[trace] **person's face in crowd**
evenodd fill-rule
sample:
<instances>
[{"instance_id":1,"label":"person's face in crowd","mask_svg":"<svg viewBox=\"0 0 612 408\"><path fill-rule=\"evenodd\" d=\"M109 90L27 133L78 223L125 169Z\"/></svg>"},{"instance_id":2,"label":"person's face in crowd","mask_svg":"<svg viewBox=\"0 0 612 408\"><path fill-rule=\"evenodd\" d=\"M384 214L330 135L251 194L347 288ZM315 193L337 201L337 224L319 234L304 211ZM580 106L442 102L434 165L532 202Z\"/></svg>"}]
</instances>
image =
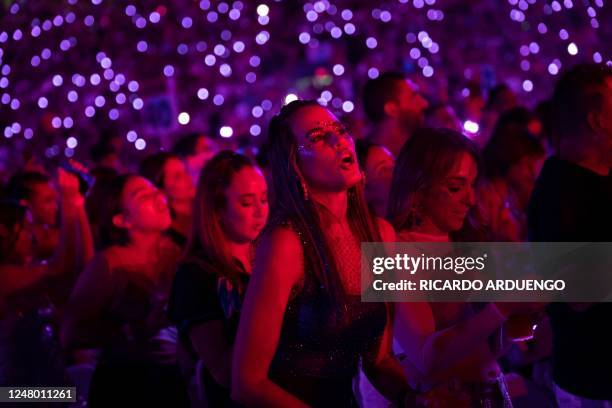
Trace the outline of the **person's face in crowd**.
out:
<instances>
[{"instance_id":1,"label":"person's face in crowd","mask_svg":"<svg viewBox=\"0 0 612 408\"><path fill-rule=\"evenodd\" d=\"M318 106L306 106L294 113L290 120L290 125L298 146L298 169L307 184L311 189L325 191L340 191L348 189L361 181L362 176L356 158L354 142L351 136L335 116L325 108Z\"/></svg>"},{"instance_id":2,"label":"person's face in crowd","mask_svg":"<svg viewBox=\"0 0 612 408\"><path fill-rule=\"evenodd\" d=\"M482 112L485 106L485 102L482 96L479 95L470 96L465 99L465 115L467 119L478 122L482 119Z\"/></svg>"},{"instance_id":3,"label":"person's face in crowd","mask_svg":"<svg viewBox=\"0 0 612 408\"><path fill-rule=\"evenodd\" d=\"M58 194L49 181L49 183L35 183L32 188L30 196L26 201L26 203L32 215L33 223L41 225L53 226L57 224L58 204Z\"/></svg>"},{"instance_id":4,"label":"person's face in crowd","mask_svg":"<svg viewBox=\"0 0 612 408\"><path fill-rule=\"evenodd\" d=\"M216 152L217 149L218 151L218 147L216 143L210 139L206 137L202 136L203 137L199 137L196 143L195 150L195 154L199 154L207 152Z\"/></svg>"},{"instance_id":5,"label":"person's face in crowd","mask_svg":"<svg viewBox=\"0 0 612 408\"><path fill-rule=\"evenodd\" d=\"M123 147L123 141L121 137L116 136L112 136L109 141L108 143L112 146L115 151L119 153L122 151Z\"/></svg>"},{"instance_id":6,"label":"person's face in crowd","mask_svg":"<svg viewBox=\"0 0 612 408\"><path fill-rule=\"evenodd\" d=\"M267 185L264 177L259 168L248 166L242 169L235 174L230 185L225 192L226 196L226 206L220 215L220 222L224 231L231 240L235 242L244 243L252 241L257 238L267 221L269 210Z\"/></svg>"},{"instance_id":7,"label":"person's face in crowd","mask_svg":"<svg viewBox=\"0 0 612 408\"><path fill-rule=\"evenodd\" d=\"M505 112L517 106L516 95L509 89L505 89L498 95L498 99L496 105L496 111L500 113Z\"/></svg>"},{"instance_id":8,"label":"person's face in crowd","mask_svg":"<svg viewBox=\"0 0 612 408\"><path fill-rule=\"evenodd\" d=\"M544 162L544 156L527 156L522 158L519 162L513 165L509 170L507 177L508 182L516 195L520 208L526 209L529 199L537 178L540 172Z\"/></svg>"},{"instance_id":9,"label":"person's face in crowd","mask_svg":"<svg viewBox=\"0 0 612 408\"><path fill-rule=\"evenodd\" d=\"M201 170L209 159L213 157L219 151L218 145L212 140L206 137L202 136L198 138L193 155L186 157L185 162L188 172L191 177L194 184L196 184Z\"/></svg>"},{"instance_id":10,"label":"person's face in crowd","mask_svg":"<svg viewBox=\"0 0 612 408\"><path fill-rule=\"evenodd\" d=\"M367 202L373 206L377 215L384 216L386 209L393 172L395 160L392 154L385 147L379 146L374 146L369 149L364 167L366 179L365 193Z\"/></svg>"},{"instance_id":11,"label":"person's face in crowd","mask_svg":"<svg viewBox=\"0 0 612 408\"><path fill-rule=\"evenodd\" d=\"M18 235L14 246L15 258L21 260L25 260L32 257L34 244L34 239L33 235L27 225L19 228L16 232Z\"/></svg>"},{"instance_id":12,"label":"person's face in crowd","mask_svg":"<svg viewBox=\"0 0 612 408\"><path fill-rule=\"evenodd\" d=\"M11 231L8 231L4 225L0 225L0 253L6 257L3 261L22 263L32 258L34 252L33 247L34 239L31 226L31 213L26 212L23 222L15 225Z\"/></svg>"},{"instance_id":13,"label":"person's face in crowd","mask_svg":"<svg viewBox=\"0 0 612 408\"><path fill-rule=\"evenodd\" d=\"M97 163L98 165L110 168L117 170L117 172L121 172L123 168L119 154L115 153L111 153L106 155Z\"/></svg>"},{"instance_id":14,"label":"person's face in crowd","mask_svg":"<svg viewBox=\"0 0 612 408\"><path fill-rule=\"evenodd\" d=\"M475 203L474 185L477 175L477 163L469 153L461 153L450 172L443 178L422 192L422 198L419 203L424 228L433 232L446 233L459 230L462 226L469 210Z\"/></svg>"},{"instance_id":15,"label":"person's face in crowd","mask_svg":"<svg viewBox=\"0 0 612 408\"><path fill-rule=\"evenodd\" d=\"M42 162L41 162L39 157L35 155L32 155L32 156L26 159L25 158L25 162L23 166L23 171L26 172L34 172L42 174L46 174L46 170Z\"/></svg>"},{"instance_id":16,"label":"person's face in crowd","mask_svg":"<svg viewBox=\"0 0 612 408\"><path fill-rule=\"evenodd\" d=\"M171 158L164 164L163 175L163 188L171 202L191 200L195 197L195 187L192 179L182 161L176 158Z\"/></svg>"},{"instance_id":17,"label":"person's face in crowd","mask_svg":"<svg viewBox=\"0 0 612 408\"><path fill-rule=\"evenodd\" d=\"M542 122L538 119L533 119L528 122L527 127L527 128L531 134L538 138L542 138L543 127Z\"/></svg>"},{"instance_id":18,"label":"person's face in crowd","mask_svg":"<svg viewBox=\"0 0 612 408\"><path fill-rule=\"evenodd\" d=\"M160 232L169 228L171 224L170 212L165 195L150 182L145 178L138 176L132 176L126 183L122 192L121 199L121 204L122 212L114 217L113 221L117 227L135 231L152 232Z\"/></svg>"},{"instance_id":19,"label":"person's face in crowd","mask_svg":"<svg viewBox=\"0 0 612 408\"><path fill-rule=\"evenodd\" d=\"M391 110L392 115L397 115L402 127L411 132L419 127L423 126L425 117L424 113L428 106L428 102L419 92L417 85L407 79L406 81L398 81L398 87L395 102L396 108Z\"/></svg>"}]
</instances>

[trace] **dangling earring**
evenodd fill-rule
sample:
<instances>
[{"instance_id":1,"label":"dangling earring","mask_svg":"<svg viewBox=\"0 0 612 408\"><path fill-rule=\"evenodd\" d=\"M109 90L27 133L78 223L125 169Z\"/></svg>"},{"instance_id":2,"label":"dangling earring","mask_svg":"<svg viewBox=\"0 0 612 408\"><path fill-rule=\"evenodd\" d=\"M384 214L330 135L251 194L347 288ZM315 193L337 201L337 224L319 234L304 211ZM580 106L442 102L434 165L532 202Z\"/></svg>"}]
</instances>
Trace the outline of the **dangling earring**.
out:
<instances>
[{"instance_id":1,"label":"dangling earring","mask_svg":"<svg viewBox=\"0 0 612 408\"><path fill-rule=\"evenodd\" d=\"M362 170L361 173L362 178L361 181L364 186L366 183L366 175L365 171Z\"/></svg>"},{"instance_id":2,"label":"dangling earring","mask_svg":"<svg viewBox=\"0 0 612 408\"><path fill-rule=\"evenodd\" d=\"M308 189L305 182L304 182L303 178L300 177L300 182L303 193L303 196L305 201L309 201L309 196Z\"/></svg>"},{"instance_id":3,"label":"dangling earring","mask_svg":"<svg viewBox=\"0 0 612 408\"><path fill-rule=\"evenodd\" d=\"M295 150L292 150L290 154L289 162L289 166L293 168L295 175L301 186L303 194L304 200L307 201L309 200L309 195L307 187L303 177L296 163L295 158ZM301 146L297 148L301 150Z\"/></svg>"}]
</instances>

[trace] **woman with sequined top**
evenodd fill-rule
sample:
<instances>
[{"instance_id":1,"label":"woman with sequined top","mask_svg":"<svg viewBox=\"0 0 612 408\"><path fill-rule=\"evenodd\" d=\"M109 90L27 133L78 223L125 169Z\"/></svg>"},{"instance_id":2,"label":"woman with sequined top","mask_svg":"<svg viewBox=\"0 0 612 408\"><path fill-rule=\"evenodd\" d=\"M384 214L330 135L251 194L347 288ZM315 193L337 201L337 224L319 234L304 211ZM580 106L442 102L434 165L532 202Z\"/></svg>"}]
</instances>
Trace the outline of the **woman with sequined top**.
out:
<instances>
[{"instance_id":1,"label":"woman with sequined top","mask_svg":"<svg viewBox=\"0 0 612 408\"><path fill-rule=\"evenodd\" d=\"M534 305L525 303L493 303L483 306L468 303L422 302L407 302L395 304L394 334L406 357L402 362L411 385L424 393L419 398L433 406L478 407L510 407L511 403L500 368L496 360L505 349L504 342L496 341L492 348L489 341L512 315L533 310ZM468 212L475 203L474 187L478 173L478 155L475 145L460 133L447 129L421 129L404 145L396 162L389 199L388 218L396 228L398 242L451 242L454 234L464 226Z\"/></svg>"},{"instance_id":2,"label":"woman with sequined top","mask_svg":"<svg viewBox=\"0 0 612 408\"><path fill-rule=\"evenodd\" d=\"M360 242L394 241L394 230L384 221L378 220L369 213L363 195L362 177L356 159L353 140L336 117L313 101L294 101L284 107L269 125L269 155L275 198L272 219L257 250L255 266L246 296L236 341L232 374L232 396L242 404L258 406L357 406L351 385L361 363L367 376L383 395L393 401L404 400L409 391L399 365L390 352L391 337L387 305L380 303L360 303Z\"/></svg>"},{"instance_id":3,"label":"woman with sequined top","mask_svg":"<svg viewBox=\"0 0 612 408\"><path fill-rule=\"evenodd\" d=\"M205 166L199 178L195 200L193 225L185 259L179 266L175 276L169 304L169 316L177 326L181 343L187 350L190 357L182 364L187 370L192 362L199 361L193 371L184 370L196 379L191 401L207 401L205 406L216 407L233 406L230 397L230 378L233 348L243 299L248 283L252 265L253 244L266 223L268 215L268 198L266 181L261 171L245 156L229 151L222 151L212 158Z\"/></svg>"}]
</instances>

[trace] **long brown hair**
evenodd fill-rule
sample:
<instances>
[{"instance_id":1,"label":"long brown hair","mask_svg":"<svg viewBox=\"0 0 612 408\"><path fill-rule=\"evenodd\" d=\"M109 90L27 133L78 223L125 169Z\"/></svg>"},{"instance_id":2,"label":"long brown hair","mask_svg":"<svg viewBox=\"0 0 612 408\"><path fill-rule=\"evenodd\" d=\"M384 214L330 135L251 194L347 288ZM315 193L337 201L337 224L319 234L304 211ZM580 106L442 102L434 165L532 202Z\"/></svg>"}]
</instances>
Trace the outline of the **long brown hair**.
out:
<instances>
[{"instance_id":1,"label":"long brown hair","mask_svg":"<svg viewBox=\"0 0 612 408\"><path fill-rule=\"evenodd\" d=\"M411 228L414 222L412 215L414 206L415 194L430 187L448 174L462 153L469 153L479 165L479 154L474 143L458 132L448 129L439 129L421 128L402 147L395 164L388 203L387 218L398 231Z\"/></svg>"},{"instance_id":2,"label":"long brown hair","mask_svg":"<svg viewBox=\"0 0 612 408\"><path fill-rule=\"evenodd\" d=\"M304 249L304 259L309 261L315 276L335 299L340 299L345 295L341 284L336 260L324 237L320 215L322 208L311 200L306 200L302 190L300 176L295 169L300 167L297 158L297 140L291 129L290 120L297 111L307 106L320 106L314 101L304 101L298 100L285 105L269 124L267 147L275 197L269 229L288 223L301 237ZM362 182L348 189L348 200L347 217L351 230L361 242L373 242L380 241L380 234L374 216L369 210L364 197Z\"/></svg>"},{"instance_id":3,"label":"long brown hair","mask_svg":"<svg viewBox=\"0 0 612 408\"><path fill-rule=\"evenodd\" d=\"M97 250L105 249L115 245L127 245L129 241L129 235L126 229L115 226L113 222L113 217L122 212L122 204L121 200L123 191L131 178L140 176L131 173L130 174L116 175L97 180L87 198L86 205L88 216L92 224L92 230Z\"/></svg>"},{"instance_id":4,"label":"long brown hair","mask_svg":"<svg viewBox=\"0 0 612 408\"><path fill-rule=\"evenodd\" d=\"M246 167L254 167L250 159L243 155L227 150L218 153L206 163L199 176L194 202L193 221L185 256L186 261L196 261L204 264L207 269L227 278L234 283L239 284L239 276L243 272L238 263L232 256L225 244L227 239L221 225L220 213L227 206L226 190L230 185L236 173Z\"/></svg>"},{"instance_id":5,"label":"long brown hair","mask_svg":"<svg viewBox=\"0 0 612 408\"><path fill-rule=\"evenodd\" d=\"M174 159L181 160L178 156L172 153L166 152L158 152L144 158L140 164L139 169L139 174L151 181L156 187L163 190L165 187L165 180L164 167L170 159Z\"/></svg>"}]
</instances>

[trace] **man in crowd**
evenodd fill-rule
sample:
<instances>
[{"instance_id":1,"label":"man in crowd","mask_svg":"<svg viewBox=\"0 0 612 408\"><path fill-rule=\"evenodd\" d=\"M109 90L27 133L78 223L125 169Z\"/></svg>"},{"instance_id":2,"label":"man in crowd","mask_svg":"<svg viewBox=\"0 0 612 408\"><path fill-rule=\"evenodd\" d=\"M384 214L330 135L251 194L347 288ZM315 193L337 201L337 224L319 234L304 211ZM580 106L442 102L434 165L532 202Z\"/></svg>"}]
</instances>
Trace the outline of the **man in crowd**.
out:
<instances>
[{"instance_id":1,"label":"man in crowd","mask_svg":"<svg viewBox=\"0 0 612 408\"><path fill-rule=\"evenodd\" d=\"M418 127L422 126L424 122L424 113L428 106L427 100L420 94L417 86L400 73L383 73L379 77L370 80L365 84L363 98L364 110L373 127L369 138L371 142L385 147L396 157L404 144Z\"/></svg>"},{"instance_id":2,"label":"man in crowd","mask_svg":"<svg viewBox=\"0 0 612 408\"><path fill-rule=\"evenodd\" d=\"M556 132L559 138L559 154L547 160L532 193L528 214L529 236L531 241L586 242L612 242L612 185L610 173L612 166L612 68L601 64L584 64L571 69L557 83L553 98ZM612 332L609 328L612 314L612 303L552 303L548 309L553 333L553 379L555 383L555 394L560 407L612 407L612 377L609 370L612 365ZM583 276L587 271L575 271Z\"/></svg>"},{"instance_id":3,"label":"man in crowd","mask_svg":"<svg viewBox=\"0 0 612 408\"><path fill-rule=\"evenodd\" d=\"M7 190L9 198L27 208L30 215L32 234L34 241L35 259L42 260L50 258L58 244L59 237L58 220L58 201L59 197L56 189L47 175L38 172L26 171L13 176L9 182Z\"/></svg>"}]
</instances>

